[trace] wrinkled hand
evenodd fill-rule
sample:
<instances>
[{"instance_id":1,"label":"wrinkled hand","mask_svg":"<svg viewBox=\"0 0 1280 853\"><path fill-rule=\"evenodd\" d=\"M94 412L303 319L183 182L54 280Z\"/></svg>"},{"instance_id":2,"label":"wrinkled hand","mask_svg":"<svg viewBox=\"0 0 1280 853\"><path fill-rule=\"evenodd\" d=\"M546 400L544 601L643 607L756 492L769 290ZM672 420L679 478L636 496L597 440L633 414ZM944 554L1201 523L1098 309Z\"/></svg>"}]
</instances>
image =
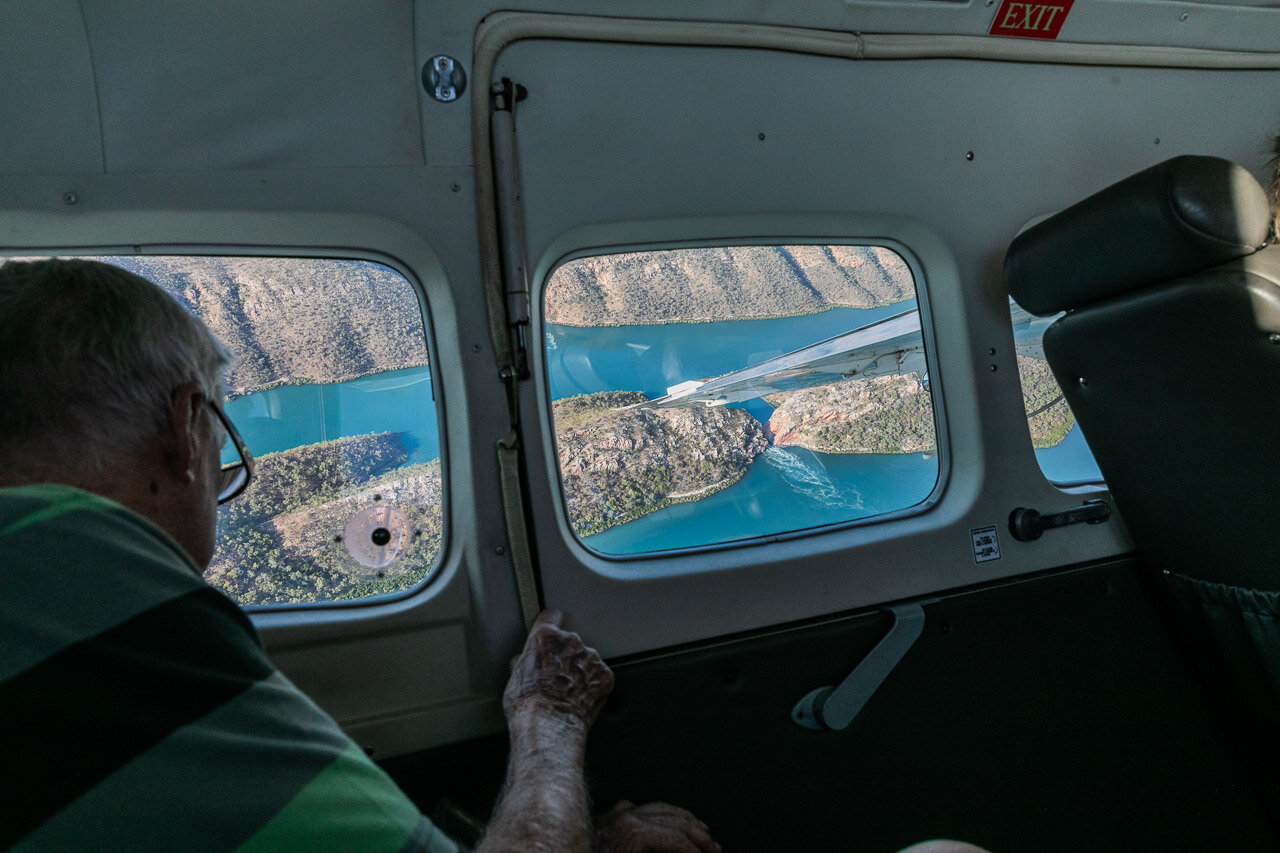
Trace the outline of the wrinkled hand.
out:
<instances>
[{"instance_id":1,"label":"wrinkled hand","mask_svg":"<svg viewBox=\"0 0 1280 853\"><path fill-rule=\"evenodd\" d=\"M592 840L592 853L719 853L721 847L711 837L707 826L685 809L659 802L638 806L624 800L618 802L612 809L596 818Z\"/></svg>"},{"instance_id":2,"label":"wrinkled hand","mask_svg":"<svg viewBox=\"0 0 1280 853\"><path fill-rule=\"evenodd\" d=\"M525 713L553 713L589 727L601 710L614 684L614 675L594 649L587 647L576 633L560 629L562 614L556 610L545 610L536 618L523 650L512 662L512 673L504 693L503 706L509 720Z\"/></svg>"}]
</instances>

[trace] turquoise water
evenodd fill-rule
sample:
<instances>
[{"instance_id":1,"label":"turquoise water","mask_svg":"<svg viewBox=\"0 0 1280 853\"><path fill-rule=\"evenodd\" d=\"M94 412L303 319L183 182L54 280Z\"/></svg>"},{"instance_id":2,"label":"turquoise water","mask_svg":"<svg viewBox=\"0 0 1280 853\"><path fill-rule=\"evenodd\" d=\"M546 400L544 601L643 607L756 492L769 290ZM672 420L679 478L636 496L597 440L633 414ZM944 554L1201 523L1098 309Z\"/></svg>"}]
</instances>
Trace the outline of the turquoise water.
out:
<instances>
[{"instance_id":1,"label":"turquoise water","mask_svg":"<svg viewBox=\"0 0 1280 853\"><path fill-rule=\"evenodd\" d=\"M772 447L757 459L738 483L703 499L670 507L586 539L586 544L605 553L624 554L719 543L844 522L913 506L925 500L935 485L939 465L933 454L873 455L821 454L802 449ZM546 327L547 359L553 399L606 390L641 390L654 397L678 382L727 373L896 313L911 303L870 310L838 309L806 317L715 323L581 329L553 326ZM256 455L343 437L386 431L407 433L412 450L409 462L425 462L439 457L439 437L429 367L419 367L378 374L339 384L283 386L232 400L225 408ZM1047 477L1059 483L1101 479L1079 429L1074 428L1060 446L1035 452ZM759 399L738 406L764 422L772 409Z\"/></svg>"},{"instance_id":2,"label":"turquoise water","mask_svg":"<svg viewBox=\"0 0 1280 853\"><path fill-rule=\"evenodd\" d=\"M928 498L938 478L938 461L933 454L876 455L822 454L799 448L771 448L755 460L738 483L702 499L669 507L583 540L589 546L604 553L623 554L713 544L840 523L913 506ZM802 317L710 323L581 328L547 325L545 337L551 396L555 399L607 390L639 390L655 398L677 383L720 375L758 363L915 307L914 301L873 309L838 308ZM773 409L761 399L738 404L759 421L767 421Z\"/></svg>"},{"instance_id":3,"label":"turquoise water","mask_svg":"<svg viewBox=\"0 0 1280 853\"><path fill-rule=\"evenodd\" d=\"M552 400L608 390L641 391L652 398L666 393L666 388L688 380L716 376L758 363L915 307L914 300L874 309L835 308L819 314L787 318L705 323L578 328L548 324L544 327L549 384Z\"/></svg>"},{"instance_id":4,"label":"turquoise water","mask_svg":"<svg viewBox=\"0 0 1280 853\"><path fill-rule=\"evenodd\" d=\"M376 374L339 384L320 384L283 386L237 398L226 404L226 410L255 456L342 437L389 431L407 433L411 447L410 464L439 458L439 435L429 368L424 366Z\"/></svg>"},{"instance_id":5,"label":"turquoise water","mask_svg":"<svg viewBox=\"0 0 1280 853\"><path fill-rule=\"evenodd\" d=\"M622 554L711 544L798 530L858 519L917 504L929 495L937 478L937 460L930 454L881 455L819 454L804 449L771 447L750 466L740 482L699 501L672 506L583 540L587 546L605 553Z\"/></svg>"},{"instance_id":6,"label":"turquoise water","mask_svg":"<svg viewBox=\"0 0 1280 853\"><path fill-rule=\"evenodd\" d=\"M1070 431L1062 443L1054 447L1035 450L1037 460L1046 478L1054 482L1065 484L1102 480L1102 475L1082 433L1077 423Z\"/></svg>"},{"instance_id":7,"label":"turquoise water","mask_svg":"<svg viewBox=\"0 0 1280 853\"><path fill-rule=\"evenodd\" d=\"M872 455L814 453L803 449L773 447L757 459L738 483L698 501L675 505L584 539L584 543L603 553L622 554L713 544L845 522L912 507L924 501L932 491L940 469L934 454ZM734 371L915 307L914 301L872 310L842 308L804 317L697 324L579 328L547 324L544 336L552 399L608 390L639 390L651 397L662 395L671 385ZM1078 427L1057 447L1036 452L1047 478L1061 483L1101 479ZM773 409L764 401L755 400L737 405L764 423Z\"/></svg>"}]
</instances>

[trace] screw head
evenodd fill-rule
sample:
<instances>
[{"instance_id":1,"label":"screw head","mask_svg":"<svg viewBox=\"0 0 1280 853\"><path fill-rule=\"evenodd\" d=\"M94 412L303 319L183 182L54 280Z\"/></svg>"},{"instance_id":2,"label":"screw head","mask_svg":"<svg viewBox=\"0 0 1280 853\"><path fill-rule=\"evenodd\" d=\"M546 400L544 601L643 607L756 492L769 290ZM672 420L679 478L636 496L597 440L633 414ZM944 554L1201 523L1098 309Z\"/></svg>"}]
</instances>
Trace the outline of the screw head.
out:
<instances>
[{"instance_id":1,"label":"screw head","mask_svg":"<svg viewBox=\"0 0 1280 853\"><path fill-rule=\"evenodd\" d=\"M465 91L467 83L465 70L459 62L447 55L437 55L429 60L423 67L421 78L425 90L438 101L445 103L458 101Z\"/></svg>"},{"instance_id":2,"label":"screw head","mask_svg":"<svg viewBox=\"0 0 1280 853\"><path fill-rule=\"evenodd\" d=\"M79 202L78 194L73 191L68 191L63 194L63 200L66 205L75 205Z\"/></svg>"}]
</instances>

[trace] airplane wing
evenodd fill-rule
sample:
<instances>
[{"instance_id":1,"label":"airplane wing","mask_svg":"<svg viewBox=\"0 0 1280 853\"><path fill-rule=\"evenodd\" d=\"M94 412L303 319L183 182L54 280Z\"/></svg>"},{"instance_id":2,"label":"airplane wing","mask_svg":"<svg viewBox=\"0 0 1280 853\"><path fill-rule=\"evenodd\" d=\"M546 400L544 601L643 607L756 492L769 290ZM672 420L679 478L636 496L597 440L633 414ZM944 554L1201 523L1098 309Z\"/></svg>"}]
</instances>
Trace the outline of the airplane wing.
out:
<instances>
[{"instance_id":1,"label":"airplane wing","mask_svg":"<svg viewBox=\"0 0 1280 853\"><path fill-rule=\"evenodd\" d=\"M714 406L740 402L783 391L790 391L856 377L861 378L918 372L924 375L926 368L919 313L913 309L723 376L703 381L693 380L669 388L665 396L640 404L644 409L697 405Z\"/></svg>"},{"instance_id":2,"label":"airplane wing","mask_svg":"<svg viewBox=\"0 0 1280 853\"><path fill-rule=\"evenodd\" d=\"M910 310L737 371L708 380L691 380L668 388L666 395L637 405L641 408L683 407L697 405L714 406L745 401L778 392L791 391L851 378L867 378L916 372L927 376L919 312ZM1036 317L1009 299L1016 350L1020 355L1043 359L1042 337L1045 328L1060 316Z\"/></svg>"}]
</instances>

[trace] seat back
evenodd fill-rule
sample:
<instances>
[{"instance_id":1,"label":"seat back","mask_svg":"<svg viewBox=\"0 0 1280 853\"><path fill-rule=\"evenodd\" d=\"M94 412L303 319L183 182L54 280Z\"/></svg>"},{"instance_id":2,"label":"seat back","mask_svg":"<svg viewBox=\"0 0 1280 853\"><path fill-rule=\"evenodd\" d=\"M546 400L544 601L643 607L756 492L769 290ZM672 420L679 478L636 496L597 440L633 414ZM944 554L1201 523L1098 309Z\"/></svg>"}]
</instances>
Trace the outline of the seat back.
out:
<instances>
[{"instance_id":1,"label":"seat back","mask_svg":"<svg viewBox=\"0 0 1280 853\"><path fill-rule=\"evenodd\" d=\"M1012 243L1005 260L1005 278L1012 296L1033 314L1068 312L1044 333L1044 351L1135 540L1156 566L1198 579L1254 589L1280 590L1279 519L1280 501L1280 245L1262 249L1272 220L1265 194L1249 172L1222 159L1190 156L1169 160L1118 183L1025 231Z\"/></svg>"},{"instance_id":2,"label":"seat back","mask_svg":"<svg viewBox=\"0 0 1280 853\"><path fill-rule=\"evenodd\" d=\"M1005 260L1006 283L1015 300L1033 313L1067 312L1044 332L1044 351L1137 545L1156 569L1179 632L1218 703L1260 800L1278 828L1280 823L1280 612L1280 348L1280 246L1263 247L1273 218L1261 187L1244 169L1217 158L1178 157L1135 175L1026 230L1012 243Z\"/></svg>"}]
</instances>

